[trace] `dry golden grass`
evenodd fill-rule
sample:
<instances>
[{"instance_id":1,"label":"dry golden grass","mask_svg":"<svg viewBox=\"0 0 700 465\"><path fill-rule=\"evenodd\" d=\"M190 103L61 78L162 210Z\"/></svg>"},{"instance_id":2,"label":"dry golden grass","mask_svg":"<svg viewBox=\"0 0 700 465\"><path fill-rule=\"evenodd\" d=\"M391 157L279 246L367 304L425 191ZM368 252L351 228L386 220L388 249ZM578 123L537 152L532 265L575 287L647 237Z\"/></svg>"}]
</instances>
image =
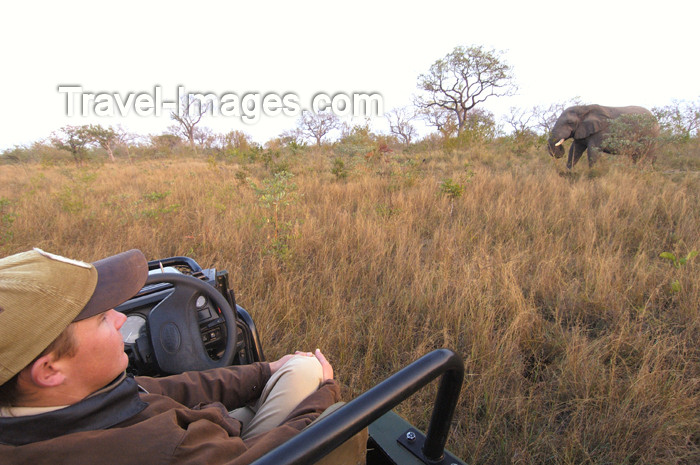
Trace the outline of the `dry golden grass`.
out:
<instances>
[{"instance_id":1,"label":"dry golden grass","mask_svg":"<svg viewBox=\"0 0 700 465\"><path fill-rule=\"evenodd\" d=\"M331 361L349 399L436 347L449 347L464 356L467 373L449 447L470 463L683 463L700 463L700 256L677 269L658 255L666 251L682 256L700 248L700 183L696 172L642 168L606 162L592 171L580 165L572 175L545 157L519 159L486 152L479 154L420 154L377 164L348 159L349 177L338 182L330 171L330 161L318 153L287 160L299 197L279 210L278 244L271 212L242 176L249 176L258 187L272 174L261 164L234 165L200 161L156 161L77 168L32 165L0 167L0 212L3 216L0 251L5 255L34 247L90 261L130 248L140 248L150 259L187 254L204 266L229 270L238 301L253 314L270 359L296 349L323 348ZM413 397L398 411L425 429L435 390L429 387ZM440 194L440 183L448 177L465 186L462 196L454 198ZM680 285L680 292L670 290L674 280Z\"/></svg>"}]
</instances>

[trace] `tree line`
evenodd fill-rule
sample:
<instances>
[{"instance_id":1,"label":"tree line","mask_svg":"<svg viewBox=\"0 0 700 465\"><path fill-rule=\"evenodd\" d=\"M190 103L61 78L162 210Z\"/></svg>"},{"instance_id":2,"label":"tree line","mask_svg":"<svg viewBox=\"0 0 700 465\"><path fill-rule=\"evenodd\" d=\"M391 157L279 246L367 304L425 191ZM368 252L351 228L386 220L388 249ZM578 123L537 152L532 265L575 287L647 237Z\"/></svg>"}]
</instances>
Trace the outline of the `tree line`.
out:
<instances>
[{"instance_id":1,"label":"tree line","mask_svg":"<svg viewBox=\"0 0 700 465\"><path fill-rule=\"evenodd\" d=\"M364 134L378 141L376 148L380 151L383 146L396 146L407 148L420 142L440 140L444 144L466 145L477 140L491 140L497 137L510 137L518 151L526 150L546 138L559 115L566 107L582 103L578 97L562 102L528 108L512 108L498 123L493 113L481 106L487 99L514 95L517 89L511 66L506 63L502 53L479 46L458 46L444 57L434 62L428 71L418 77L417 86L420 92L410 105L394 108L385 114L389 129L389 134L373 134L368 125L351 126L329 111L317 112L303 111L294 127L266 143L266 147L289 146L292 150L309 145L320 146L328 142L331 134L340 133L336 143ZM234 130L221 135L201 124L211 104L188 94L180 103L180 111L170 113L174 123L161 135L139 136L117 127L97 125L65 126L51 134L48 139L33 144L35 150L52 148L69 153L77 164L81 164L96 149L102 149L111 161L115 160L114 153L119 147L130 159L132 147L155 157L162 152L183 150L187 146L191 153L216 151L230 153L253 152L263 150L245 132ZM652 108L665 137L678 141L687 141L698 136L700 125L700 100L693 102L674 100L670 105ZM24 158L32 148L16 147L0 153L5 160ZM434 132L419 140L416 124L420 119L434 128Z\"/></svg>"}]
</instances>

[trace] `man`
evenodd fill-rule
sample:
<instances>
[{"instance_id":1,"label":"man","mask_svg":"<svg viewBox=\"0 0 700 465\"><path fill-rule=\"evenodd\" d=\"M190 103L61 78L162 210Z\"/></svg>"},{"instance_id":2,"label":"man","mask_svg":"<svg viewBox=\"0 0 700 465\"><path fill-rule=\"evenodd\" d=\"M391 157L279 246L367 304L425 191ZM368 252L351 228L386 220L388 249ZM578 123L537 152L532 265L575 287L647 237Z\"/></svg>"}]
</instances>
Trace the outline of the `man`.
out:
<instances>
[{"instance_id":1,"label":"man","mask_svg":"<svg viewBox=\"0 0 700 465\"><path fill-rule=\"evenodd\" d=\"M112 309L140 291L147 277L147 262L141 251L133 250L89 264L71 260L36 249L0 259L0 455L2 463L99 464L169 463L184 464L247 464L295 435L339 399L339 386L333 379L333 369L320 351L284 356L278 361L179 374L165 378L129 377L124 373L128 362L119 330L126 317Z\"/></svg>"}]
</instances>

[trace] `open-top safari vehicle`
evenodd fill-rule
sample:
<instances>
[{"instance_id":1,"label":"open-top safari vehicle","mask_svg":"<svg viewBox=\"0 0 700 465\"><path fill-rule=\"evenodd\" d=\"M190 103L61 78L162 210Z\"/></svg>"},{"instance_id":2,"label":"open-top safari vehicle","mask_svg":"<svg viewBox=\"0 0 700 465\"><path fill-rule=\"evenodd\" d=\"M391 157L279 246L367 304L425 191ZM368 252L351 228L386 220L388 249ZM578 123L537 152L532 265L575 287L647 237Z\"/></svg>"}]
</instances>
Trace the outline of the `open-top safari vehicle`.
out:
<instances>
[{"instance_id":1,"label":"open-top safari vehicle","mask_svg":"<svg viewBox=\"0 0 700 465\"><path fill-rule=\"evenodd\" d=\"M236 303L234 292L229 287L228 272L201 268L193 259L185 257L174 257L149 262L149 277L143 289L134 297L117 308L127 319L121 330L129 360L129 371L136 375L158 376L236 364L246 364L265 360L261 342L253 320L249 313ZM464 464L444 448L462 384L464 370L462 359L451 350L441 349L427 354L308 428L284 444L257 460L255 464L289 465L313 463L368 426L367 464ZM394 407L439 376L441 377L427 434L422 433L392 411Z\"/></svg>"}]
</instances>

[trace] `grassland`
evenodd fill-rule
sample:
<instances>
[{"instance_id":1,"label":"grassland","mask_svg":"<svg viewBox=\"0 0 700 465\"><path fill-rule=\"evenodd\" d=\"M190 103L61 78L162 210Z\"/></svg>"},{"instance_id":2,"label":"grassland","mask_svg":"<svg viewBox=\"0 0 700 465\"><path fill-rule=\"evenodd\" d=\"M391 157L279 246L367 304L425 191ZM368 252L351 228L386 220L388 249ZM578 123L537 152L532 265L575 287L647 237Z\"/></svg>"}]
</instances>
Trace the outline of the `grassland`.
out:
<instances>
[{"instance_id":1,"label":"grassland","mask_svg":"<svg viewBox=\"0 0 700 465\"><path fill-rule=\"evenodd\" d=\"M391 153L381 160L345 156L343 168L332 172L334 156L324 151L289 154L270 160L162 159L87 166L22 164L0 166L0 252L5 255L34 247L91 261L130 248L139 248L150 258L189 254L204 266L229 270L239 303L254 315L269 359L297 349L321 347L331 360L347 400L434 348L449 347L464 356L467 374L448 447L470 463L565 464L652 463L683 464L700 463L700 256L676 266L658 255L669 251L679 258L700 249L700 181L696 154L670 153L653 168L608 159L592 170L579 165L572 174L539 150L519 156L488 148L466 152ZM397 410L422 428L426 428L435 388L418 393ZM295 176L280 176L283 168Z\"/></svg>"}]
</instances>

